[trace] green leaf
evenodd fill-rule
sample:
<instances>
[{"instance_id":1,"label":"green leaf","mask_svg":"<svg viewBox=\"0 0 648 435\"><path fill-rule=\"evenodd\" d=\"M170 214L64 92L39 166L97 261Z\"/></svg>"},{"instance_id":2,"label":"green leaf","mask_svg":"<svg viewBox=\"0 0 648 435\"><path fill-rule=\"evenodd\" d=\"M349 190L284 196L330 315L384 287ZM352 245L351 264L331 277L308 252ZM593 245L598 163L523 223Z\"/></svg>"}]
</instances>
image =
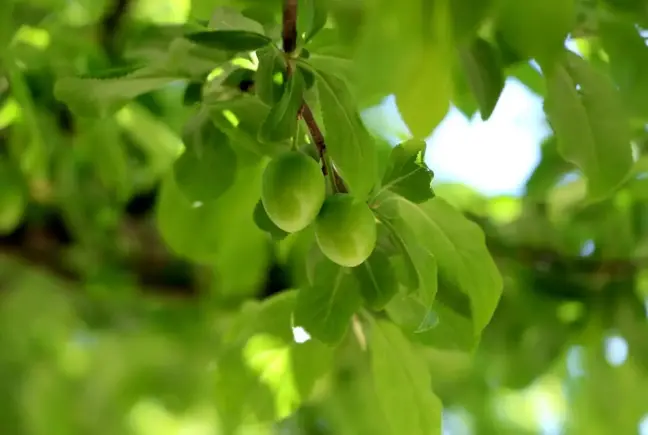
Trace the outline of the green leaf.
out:
<instances>
[{"instance_id":1,"label":"green leaf","mask_svg":"<svg viewBox=\"0 0 648 435\"><path fill-rule=\"evenodd\" d=\"M427 307L431 307L436 293L436 282L432 283L433 275L426 270L432 269L432 260L436 259L440 278L461 291L470 298L470 308L476 332L481 331L490 321L502 292L502 278L486 246L483 232L476 224L470 221L443 200L437 197L422 204L415 204L398 195L386 194L379 201L378 213L393 229L394 234L401 239L418 272L420 285L419 292L421 300ZM429 257L426 267L425 255Z\"/></svg>"},{"instance_id":2,"label":"green leaf","mask_svg":"<svg viewBox=\"0 0 648 435\"><path fill-rule=\"evenodd\" d=\"M508 70L508 75L517 79L536 95L544 97L546 94L546 85L545 80L541 73L528 62L523 62L525 63L517 64Z\"/></svg>"},{"instance_id":3,"label":"green leaf","mask_svg":"<svg viewBox=\"0 0 648 435\"><path fill-rule=\"evenodd\" d=\"M435 196L431 186L432 179L434 175L432 171L427 167L423 160L425 154L426 144L423 140L409 140L398 145L391 150L390 158L387 169L382 181L381 191L388 189L415 203L423 202Z\"/></svg>"},{"instance_id":4,"label":"green leaf","mask_svg":"<svg viewBox=\"0 0 648 435\"><path fill-rule=\"evenodd\" d=\"M498 14L497 27L505 40L518 54L535 59L541 64L549 66L553 64L564 48L564 43L568 33L572 30L575 18L575 0L529 0L522 2L515 0L504 0L499 7Z\"/></svg>"},{"instance_id":5,"label":"green leaf","mask_svg":"<svg viewBox=\"0 0 648 435\"><path fill-rule=\"evenodd\" d=\"M298 113L303 103L303 98L305 86L304 78L299 69L296 69L289 78L286 84L285 89L280 99L271 109L267 117L261 126L258 137L260 141L264 143L273 142L278 142L289 139L296 134L298 119Z\"/></svg>"},{"instance_id":6,"label":"green leaf","mask_svg":"<svg viewBox=\"0 0 648 435\"><path fill-rule=\"evenodd\" d=\"M269 217L265 209L261 200L259 200L256 205L254 211L253 217L254 221L258 228L265 232L267 232L274 240L278 241L283 239L287 237L289 233L287 233L275 225Z\"/></svg>"},{"instance_id":7,"label":"green leaf","mask_svg":"<svg viewBox=\"0 0 648 435\"><path fill-rule=\"evenodd\" d=\"M633 23L625 21L600 20L599 31L602 46L609 57L610 72L626 103L635 113L644 116L648 115L648 64L648 50L643 37Z\"/></svg>"},{"instance_id":8,"label":"green leaf","mask_svg":"<svg viewBox=\"0 0 648 435\"><path fill-rule=\"evenodd\" d=\"M371 352L371 370L380 409L386 417L392 433L397 434L426 435L441 435L442 407L441 402L431 389L432 382L429 371L422 356L418 354L396 326L387 321L379 320L373 325L369 347Z\"/></svg>"},{"instance_id":9,"label":"green leaf","mask_svg":"<svg viewBox=\"0 0 648 435\"><path fill-rule=\"evenodd\" d=\"M233 428L246 420L246 412L250 411L262 422L278 420L286 417L297 409L302 403L308 399L316 383L331 367L332 350L321 343L312 340L302 343L295 343L292 327L292 315L295 306L297 291L287 290L241 312L230 326L235 338L230 348L223 352L217 362L216 391L219 411L223 411L223 416Z\"/></svg>"},{"instance_id":10,"label":"green leaf","mask_svg":"<svg viewBox=\"0 0 648 435\"><path fill-rule=\"evenodd\" d=\"M227 136L217 129L205 111L201 111L198 115L189 121L185 128L183 139L186 149L176 161L173 168L176 185L187 199L193 203L204 203L212 201L218 198L231 187L235 180L237 167L237 156L230 146Z\"/></svg>"},{"instance_id":11,"label":"green leaf","mask_svg":"<svg viewBox=\"0 0 648 435\"><path fill-rule=\"evenodd\" d=\"M324 343L333 345L339 343L346 333L352 316L361 305L362 300L359 292L357 280L350 269L341 267L326 258L321 256L315 267L313 279L310 286L300 290L297 299L294 316L295 325L303 327L308 333Z\"/></svg>"},{"instance_id":12,"label":"green leaf","mask_svg":"<svg viewBox=\"0 0 648 435\"><path fill-rule=\"evenodd\" d=\"M116 120L109 118L100 119L80 120L78 124L75 144L87 157L91 161L96 172L104 187L111 190L119 200L126 201L130 196L132 187L129 171L129 163L127 150L122 140L122 134Z\"/></svg>"},{"instance_id":13,"label":"green leaf","mask_svg":"<svg viewBox=\"0 0 648 435\"><path fill-rule=\"evenodd\" d=\"M468 83L479 104L482 121L489 119L504 88L504 78L498 52L490 43L481 38L476 38L469 48L464 48L460 50L460 58L463 64L468 79Z\"/></svg>"},{"instance_id":14,"label":"green leaf","mask_svg":"<svg viewBox=\"0 0 648 435\"><path fill-rule=\"evenodd\" d=\"M273 46L269 46L262 49L257 52L259 63L255 76L255 90L260 99L266 104L271 106L278 102L281 97L283 89L283 84L275 81L276 74L282 74L285 70L281 54L277 48Z\"/></svg>"},{"instance_id":15,"label":"green leaf","mask_svg":"<svg viewBox=\"0 0 648 435\"><path fill-rule=\"evenodd\" d=\"M453 32L456 40L460 42L466 41L472 39L479 29L481 24L489 15L492 11L494 2L493 0L454 0L450 3L452 15Z\"/></svg>"},{"instance_id":16,"label":"green leaf","mask_svg":"<svg viewBox=\"0 0 648 435\"><path fill-rule=\"evenodd\" d=\"M427 308L411 295L397 294L386 307L386 311L391 319L402 328L409 340L434 348L472 353L479 341L479 336L476 332L471 319L452 309L437 299L431 308Z\"/></svg>"},{"instance_id":17,"label":"green leaf","mask_svg":"<svg viewBox=\"0 0 648 435\"><path fill-rule=\"evenodd\" d=\"M0 234L10 234L20 223L27 205L28 200L20 173L6 158L0 157L0 187Z\"/></svg>"},{"instance_id":18,"label":"green leaf","mask_svg":"<svg viewBox=\"0 0 648 435\"><path fill-rule=\"evenodd\" d=\"M404 76L395 93L397 107L403 119L415 139L424 139L428 138L449 112L453 86L453 43L448 0L436 0L434 4L430 25L433 33L430 38L420 43L418 52L409 59L403 63Z\"/></svg>"},{"instance_id":19,"label":"green leaf","mask_svg":"<svg viewBox=\"0 0 648 435\"><path fill-rule=\"evenodd\" d=\"M259 143L258 134L262 124L268 116L270 107L254 96L243 94L231 100L214 102L207 102L212 120L220 130L227 134L230 139L233 148L239 147L259 156L267 155L272 156L290 149L290 141L267 143Z\"/></svg>"},{"instance_id":20,"label":"green leaf","mask_svg":"<svg viewBox=\"0 0 648 435\"><path fill-rule=\"evenodd\" d=\"M298 11L298 20L297 27L299 32L304 35L304 41L307 42L311 39L326 25L328 17L327 0L299 0L297 9Z\"/></svg>"},{"instance_id":21,"label":"green leaf","mask_svg":"<svg viewBox=\"0 0 648 435\"><path fill-rule=\"evenodd\" d=\"M192 42L206 47L233 52L253 51L263 47L271 43L271 39L264 35L244 30L216 30L214 31L201 31L188 34L186 38Z\"/></svg>"},{"instance_id":22,"label":"green leaf","mask_svg":"<svg viewBox=\"0 0 648 435\"><path fill-rule=\"evenodd\" d=\"M325 136L327 151L340 175L352 194L360 200L366 198L374 186L378 169L377 155L374 141L361 119L349 90L343 81L322 71L313 70L316 78L325 130Z\"/></svg>"},{"instance_id":23,"label":"green leaf","mask_svg":"<svg viewBox=\"0 0 648 435\"><path fill-rule=\"evenodd\" d=\"M625 179L631 169L633 164L629 123L624 108L614 84L602 73L594 69L583 59L571 53L566 53L563 62L555 67L547 77L547 94L544 107L557 139L559 151L564 158L577 166L583 173L587 179L588 196L593 200L604 198L612 193Z\"/></svg>"},{"instance_id":24,"label":"green leaf","mask_svg":"<svg viewBox=\"0 0 648 435\"><path fill-rule=\"evenodd\" d=\"M197 263L213 266L220 265L219 274L231 274L232 279L252 278L256 272L253 266L258 260L260 269L264 267L263 247L268 242L265 234L257 228L253 220L253 211L260 195L261 165L248 163L240 160L234 184L216 200L203 204L196 204L189 201L179 189L172 174L168 174L163 180L157 200L156 211L156 223L162 238L172 251L183 258L187 258ZM252 256L247 263L241 264L239 259ZM241 270L245 270L247 274L241 275Z\"/></svg>"},{"instance_id":25,"label":"green leaf","mask_svg":"<svg viewBox=\"0 0 648 435\"><path fill-rule=\"evenodd\" d=\"M369 307L376 310L381 310L388 303L398 290L398 284L394 270L387 255L376 249L366 261L359 266L353 269L353 273L358 281L360 293Z\"/></svg>"},{"instance_id":26,"label":"green leaf","mask_svg":"<svg viewBox=\"0 0 648 435\"><path fill-rule=\"evenodd\" d=\"M89 117L97 117L110 115L125 105L128 101L146 93L163 87L183 77L162 75L158 70L144 68L120 77L104 78L91 78L65 77L60 79L55 83L54 94L57 99L68 105L71 111L78 116Z\"/></svg>"},{"instance_id":27,"label":"green leaf","mask_svg":"<svg viewBox=\"0 0 648 435\"><path fill-rule=\"evenodd\" d=\"M263 26L258 22L241 14L238 10L227 6L220 6L215 9L209 22L208 27L213 30L233 30L246 31L258 34L264 34Z\"/></svg>"}]
</instances>

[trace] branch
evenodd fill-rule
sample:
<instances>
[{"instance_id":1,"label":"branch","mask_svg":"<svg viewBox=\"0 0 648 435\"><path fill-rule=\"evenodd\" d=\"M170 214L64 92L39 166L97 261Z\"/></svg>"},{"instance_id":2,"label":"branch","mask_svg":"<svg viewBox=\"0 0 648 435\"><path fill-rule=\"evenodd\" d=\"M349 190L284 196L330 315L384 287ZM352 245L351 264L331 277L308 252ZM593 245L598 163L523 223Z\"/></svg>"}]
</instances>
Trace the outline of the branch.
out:
<instances>
[{"instance_id":1,"label":"branch","mask_svg":"<svg viewBox=\"0 0 648 435\"><path fill-rule=\"evenodd\" d=\"M297 0L285 0L283 12L283 29L282 33L283 43L283 49L286 54L290 54L295 51L297 44Z\"/></svg>"},{"instance_id":2,"label":"branch","mask_svg":"<svg viewBox=\"0 0 648 435\"><path fill-rule=\"evenodd\" d=\"M339 192L346 192L346 188L341 178L337 172L333 167L328 167L325 153L326 149L325 140L321 130L317 124L312 110L304 100L298 114L305 122L320 157L322 164L322 172L325 176L330 175L334 189ZM286 61L287 75L290 76L293 71L293 67L291 63L291 55L296 48L297 36L297 0L285 0L283 11L283 48L286 55Z\"/></svg>"}]
</instances>

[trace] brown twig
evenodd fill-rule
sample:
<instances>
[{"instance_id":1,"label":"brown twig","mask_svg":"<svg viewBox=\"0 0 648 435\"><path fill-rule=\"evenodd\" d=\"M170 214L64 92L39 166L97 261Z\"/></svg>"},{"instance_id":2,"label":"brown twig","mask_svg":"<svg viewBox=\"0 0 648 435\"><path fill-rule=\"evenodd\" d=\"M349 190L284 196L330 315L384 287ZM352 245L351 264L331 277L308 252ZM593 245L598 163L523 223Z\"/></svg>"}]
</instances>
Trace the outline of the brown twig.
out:
<instances>
[{"instance_id":1,"label":"brown twig","mask_svg":"<svg viewBox=\"0 0 648 435\"><path fill-rule=\"evenodd\" d=\"M346 192L346 189L341 178L335 169L328 167L326 157L326 146L324 136L316 121L313 113L306 101L303 101L302 106L298 112L298 116L302 118L306 124L310 135L318 152L322 165L322 173L326 176L331 174L333 186L337 192ZM290 54L296 49L297 33L297 0L285 0L283 11L283 47L285 52L287 76L289 77L293 71L293 67Z\"/></svg>"},{"instance_id":2,"label":"brown twig","mask_svg":"<svg viewBox=\"0 0 648 435\"><path fill-rule=\"evenodd\" d=\"M285 53L290 54L295 51L297 43L297 0L285 0L283 11L283 29L282 33L283 45L283 49Z\"/></svg>"}]
</instances>

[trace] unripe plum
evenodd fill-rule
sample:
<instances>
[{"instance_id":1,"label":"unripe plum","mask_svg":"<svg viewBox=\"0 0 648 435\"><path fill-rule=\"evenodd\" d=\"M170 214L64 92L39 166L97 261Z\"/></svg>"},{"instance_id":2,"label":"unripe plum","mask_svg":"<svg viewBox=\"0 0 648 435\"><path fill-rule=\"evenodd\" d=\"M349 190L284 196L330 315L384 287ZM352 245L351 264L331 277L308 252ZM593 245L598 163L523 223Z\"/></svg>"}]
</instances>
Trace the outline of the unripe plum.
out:
<instances>
[{"instance_id":1,"label":"unripe plum","mask_svg":"<svg viewBox=\"0 0 648 435\"><path fill-rule=\"evenodd\" d=\"M303 153L295 151L291 151L282 154L273 159L267 166L264 172L262 182L261 200L268 216L277 227L289 233L299 232L314 221L324 201L326 190L325 180L317 162Z\"/></svg>"},{"instance_id":2,"label":"unripe plum","mask_svg":"<svg viewBox=\"0 0 648 435\"><path fill-rule=\"evenodd\" d=\"M359 201L348 194L336 194L326 199L315 222L315 231L317 243L324 254L332 261L344 267L355 267L361 264L370 256L376 245L377 237L377 227L373 213L365 202Z\"/></svg>"}]
</instances>

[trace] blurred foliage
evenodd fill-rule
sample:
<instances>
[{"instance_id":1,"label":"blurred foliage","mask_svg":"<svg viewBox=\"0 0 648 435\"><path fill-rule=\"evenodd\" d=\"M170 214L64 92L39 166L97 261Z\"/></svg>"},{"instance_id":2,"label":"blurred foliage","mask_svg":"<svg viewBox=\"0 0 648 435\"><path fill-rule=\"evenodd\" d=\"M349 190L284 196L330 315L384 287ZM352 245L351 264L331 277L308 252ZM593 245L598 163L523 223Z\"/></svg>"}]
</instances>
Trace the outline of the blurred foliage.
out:
<instances>
[{"instance_id":1,"label":"blurred foliage","mask_svg":"<svg viewBox=\"0 0 648 435\"><path fill-rule=\"evenodd\" d=\"M648 296L648 48L645 41L648 11L641 0L295 0L297 35L290 36L290 17L279 0L4 0L0 1L0 431L11 435L156 434L322 435L327 434L633 434L648 426L648 326L645 301ZM516 79L542 98L552 133L541 143L542 156L521 197L486 197L462 185L438 183L422 160L426 139L454 105L469 117L490 118L507 80ZM370 257L356 268L344 268L323 257L313 227L288 235L266 213L260 197L264 168L273 157L292 149L301 150L328 168L327 193L344 191L370 206L377 220L377 245ZM411 135L395 146L389 120L379 119L369 129L359 115L392 94ZM564 49L568 37L578 46L580 55Z\"/></svg>"}]
</instances>

